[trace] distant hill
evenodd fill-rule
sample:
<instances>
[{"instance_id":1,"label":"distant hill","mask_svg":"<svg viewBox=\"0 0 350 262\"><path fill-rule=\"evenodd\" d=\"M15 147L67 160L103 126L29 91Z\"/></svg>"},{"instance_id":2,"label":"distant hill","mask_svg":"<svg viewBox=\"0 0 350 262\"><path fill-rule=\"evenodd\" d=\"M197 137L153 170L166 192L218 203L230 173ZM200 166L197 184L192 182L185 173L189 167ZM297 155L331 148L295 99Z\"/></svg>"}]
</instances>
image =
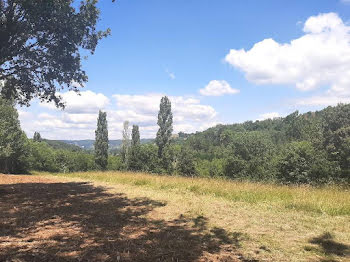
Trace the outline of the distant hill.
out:
<instances>
[{"instance_id":1,"label":"distant hill","mask_svg":"<svg viewBox=\"0 0 350 262\"><path fill-rule=\"evenodd\" d=\"M48 145L55 149L63 149L73 151L82 151L82 148L76 145L72 144L57 140L42 139L42 141L46 142Z\"/></svg>"},{"instance_id":2,"label":"distant hill","mask_svg":"<svg viewBox=\"0 0 350 262\"><path fill-rule=\"evenodd\" d=\"M78 147L85 150L90 150L94 148L94 141L96 140L50 140L52 141L56 141L70 145ZM110 140L109 143L109 147L111 150L120 148L122 143L122 140ZM141 139L141 144L150 143L155 139Z\"/></svg>"}]
</instances>

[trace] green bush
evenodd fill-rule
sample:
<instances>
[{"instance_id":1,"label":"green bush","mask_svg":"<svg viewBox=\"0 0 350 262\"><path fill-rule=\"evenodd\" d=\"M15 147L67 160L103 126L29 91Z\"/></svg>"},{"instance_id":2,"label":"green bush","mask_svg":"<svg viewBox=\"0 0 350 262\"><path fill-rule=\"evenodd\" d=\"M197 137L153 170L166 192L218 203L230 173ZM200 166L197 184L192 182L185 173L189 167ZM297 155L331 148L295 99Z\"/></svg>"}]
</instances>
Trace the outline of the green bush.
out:
<instances>
[{"instance_id":1,"label":"green bush","mask_svg":"<svg viewBox=\"0 0 350 262\"><path fill-rule=\"evenodd\" d=\"M325 183L331 180L331 178L336 177L336 173L339 169L336 164L329 161L326 157L326 153L315 149L311 143L306 141L299 142L293 142L289 144L282 150L281 154L278 158L277 165L277 177L280 182L287 184L293 183L298 184L321 183Z\"/></svg>"},{"instance_id":2,"label":"green bush","mask_svg":"<svg viewBox=\"0 0 350 262\"><path fill-rule=\"evenodd\" d=\"M176 169L179 174L186 176L193 176L197 174L194 160L194 155L192 151L187 147L183 145L179 153L178 154Z\"/></svg>"},{"instance_id":3,"label":"green bush","mask_svg":"<svg viewBox=\"0 0 350 262\"><path fill-rule=\"evenodd\" d=\"M27 157L29 153L28 141L25 133L21 130L20 123L18 119L18 114L12 102L0 98L0 173L18 173L27 171L28 165Z\"/></svg>"},{"instance_id":4,"label":"green bush","mask_svg":"<svg viewBox=\"0 0 350 262\"><path fill-rule=\"evenodd\" d=\"M125 169L125 167L122 160L120 156L109 156L108 158L108 162L107 169L110 170L116 171Z\"/></svg>"}]
</instances>

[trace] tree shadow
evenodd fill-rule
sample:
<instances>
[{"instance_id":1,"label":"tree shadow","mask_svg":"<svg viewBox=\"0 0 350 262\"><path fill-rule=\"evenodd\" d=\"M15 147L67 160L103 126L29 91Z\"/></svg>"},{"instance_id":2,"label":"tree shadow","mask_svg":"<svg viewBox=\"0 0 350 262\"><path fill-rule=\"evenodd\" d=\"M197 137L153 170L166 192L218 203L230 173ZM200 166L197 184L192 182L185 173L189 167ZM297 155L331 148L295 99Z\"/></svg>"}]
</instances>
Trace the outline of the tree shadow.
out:
<instances>
[{"instance_id":1,"label":"tree shadow","mask_svg":"<svg viewBox=\"0 0 350 262\"><path fill-rule=\"evenodd\" d=\"M333 256L346 257L350 256L350 246L339 242L335 241L333 236L330 232L326 232L321 235L317 237L315 237L309 240L309 243L316 245L317 245L317 248L306 246L305 249L309 251L313 250L317 252L320 252L326 256L326 257L321 259L322 262L326 262L337 261Z\"/></svg>"},{"instance_id":2,"label":"tree shadow","mask_svg":"<svg viewBox=\"0 0 350 262\"><path fill-rule=\"evenodd\" d=\"M201 216L194 218L186 218L181 215L176 219L167 221L152 219L146 215L156 208L167 204L147 198L135 198L131 199L122 194L109 194L104 187L96 187L86 183L70 182L72 183L23 183L0 185L0 261L252 261L245 258L237 250L243 237L241 233L230 233L221 228L208 229L207 218Z\"/></svg>"}]
</instances>

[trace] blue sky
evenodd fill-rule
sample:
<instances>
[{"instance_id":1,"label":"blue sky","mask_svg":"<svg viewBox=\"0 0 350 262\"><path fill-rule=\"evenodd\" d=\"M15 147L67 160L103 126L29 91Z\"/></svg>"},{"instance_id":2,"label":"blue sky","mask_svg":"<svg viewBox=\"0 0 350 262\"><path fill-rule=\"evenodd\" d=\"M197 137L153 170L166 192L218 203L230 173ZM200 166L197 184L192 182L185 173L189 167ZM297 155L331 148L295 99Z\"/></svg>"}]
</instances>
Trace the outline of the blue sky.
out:
<instances>
[{"instance_id":1,"label":"blue sky","mask_svg":"<svg viewBox=\"0 0 350 262\"><path fill-rule=\"evenodd\" d=\"M70 93L64 94L67 104L66 112L55 110L52 106L34 101L30 108L19 108L22 126L30 137L35 130L41 132L42 136L53 139L93 139L98 109L107 110L111 138L121 138L122 121L126 120L139 125L142 137L153 137L157 129L155 117L160 96L166 94L173 100L175 131L193 132L205 129L218 123L231 123L286 115L298 109L302 112L318 109L341 102L350 102L350 84L347 88L347 74L350 78L350 40L348 23L350 19L350 1L342 0L274 1L230 0L119 0L114 3L110 1L100 1L101 17L99 28L103 29L110 28L113 35L101 41L94 55L82 63L90 80L82 90L82 96L78 97Z\"/></svg>"}]
</instances>

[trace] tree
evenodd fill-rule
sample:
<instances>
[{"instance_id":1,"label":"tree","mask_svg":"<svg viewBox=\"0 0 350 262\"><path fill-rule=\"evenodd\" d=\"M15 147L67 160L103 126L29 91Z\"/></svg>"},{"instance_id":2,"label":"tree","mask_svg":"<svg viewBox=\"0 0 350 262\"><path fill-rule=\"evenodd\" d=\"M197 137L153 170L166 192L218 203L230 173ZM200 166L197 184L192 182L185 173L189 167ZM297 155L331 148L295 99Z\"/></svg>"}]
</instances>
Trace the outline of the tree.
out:
<instances>
[{"instance_id":1,"label":"tree","mask_svg":"<svg viewBox=\"0 0 350 262\"><path fill-rule=\"evenodd\" d=\"M180 174L187 176L193 176L196 174L196 170L194 160L194 156L192 151L186 146L182 146L181 149L178 160L177 170L178 170Z\"/></svg>"},{"instance_id":2,"label":"tree","mask_svg":"<svg viewBox=\"0 0 350 262\"><path fill-rule=\"evenodd\" d=\"M102 112L100 109L97 124L97 128L95 132L95 162L98 168L104 170L107 168L108 162L108 142L109 144L108 135L108 129L107 125L106 112Z\"/></svg>"},{"instance_id":3,"label":"tree","mask_svg":"<svg viewBox=\"0 0 350 262\"><path fill-rule=\"evenodd\" d=\"M126 167L128 166L128 157L130 145L130 138L129 123L128 121L124 121L123 126L122 136L123 140L122 141L122 145L121 152L122 160Z\"/></svg>"},{"instance_id":4,"label":"tree","mask_svg":"<svg viewBox=\"0 0 350 262\"><path fill-rule=\"evenodd\" d=\"M30 169L40 171L56 172L60 171L60 170L56 162L56 159L55 150L51 147L45 142L40 142L42 143L31 141L30 142L30 154L29 159Z\"/></svg>"},{"instance_id":5,"label":"tree","mask_svg":"<svg viewBox=\"0 0 350 262\"><path fill-rule=\"evenodd\" d=\"M27 138L25 134L21 129L17 111L14 107L14 103L0 98L0 173L15 173L22 172L26 171L27 165L28 146Z\"/></svg>"},{"instance_id":6,"label":"tree","mask_svg":"<svg viewBox=\"0 0 350 262\"><path fill-rule=\"evenodd\" d=\"M39 132L34 132L33 141L37 142L41 142L42 140L41 136Z\"/></svg>"},{"instance_id":7,"label":"tree","mask_svg":"<svg viewBox=\"0 0 350 262\"><path fill-rule=\"evenodd\" d=\"M167 96L161 97L160 108L158 115L158 120L157 124L159 125L159 129L156 136L156 143L158 147L158 157L163 158L163 154L165 147L169 145L173 129L173 117L171 109L171 103Z\"/></svg>"},{"instance_id":8,"label":"tree","mask_svg":"<svg viewBox=\"0 0 350 262\"><path fill-rule=\"evenodd\" d=\"M316 150L310 142L304 141L299 142L292 142L286 145L277 162L277 178L283 183L294 183L298 184L317 183L323 183L328 182L331 177L336 177L337 168L335 164L327 160L324 152Z\"/></svg>"},{"instance_id":9,"label":"tree","mask_svg":"<svg viewBox=\"0 0 350 262\"><path fill-rule=\"evenodd\" d=\"M137 125L133 125L132 130L132 138L131 145L132 147L136 147L140 145L140 139L139 126Z\"/></svg>"},{"instance_id":10,"label":"tree","mask_svg":"<svg viewBox=\"0 0 350 262\"><path fill-rule=\"evenodd\" d=\"M140 156L140 136L139 129L138 125L133 125L132 132L132 136L130 152L129 161L129 168L133 170L141 170L142 168L142 163L140 163L139 154Z\"/></svg>"},{"instance_id":11,"label":"tree","mask_svg":"<svg viewBox=\"0 0 350 262\"><path fill-rule=\"evenodd\" d=\"M109 29L102 31L96 30L96 24L101 13L97 7L97 0L80 1L79 7L74 0L0 0L0 79L4 84L1 89L1 96L7 99L11 98L22 105L29 105L30 100L36 97L43 101L53 101L59 108L64 106L60 97L57 93L57 89L67 88L75 91L87 81L87 75L81 67L81 56L80 51L85 50L93 54L99 41L110 33Z\"/></svg>"}]
</instances>

